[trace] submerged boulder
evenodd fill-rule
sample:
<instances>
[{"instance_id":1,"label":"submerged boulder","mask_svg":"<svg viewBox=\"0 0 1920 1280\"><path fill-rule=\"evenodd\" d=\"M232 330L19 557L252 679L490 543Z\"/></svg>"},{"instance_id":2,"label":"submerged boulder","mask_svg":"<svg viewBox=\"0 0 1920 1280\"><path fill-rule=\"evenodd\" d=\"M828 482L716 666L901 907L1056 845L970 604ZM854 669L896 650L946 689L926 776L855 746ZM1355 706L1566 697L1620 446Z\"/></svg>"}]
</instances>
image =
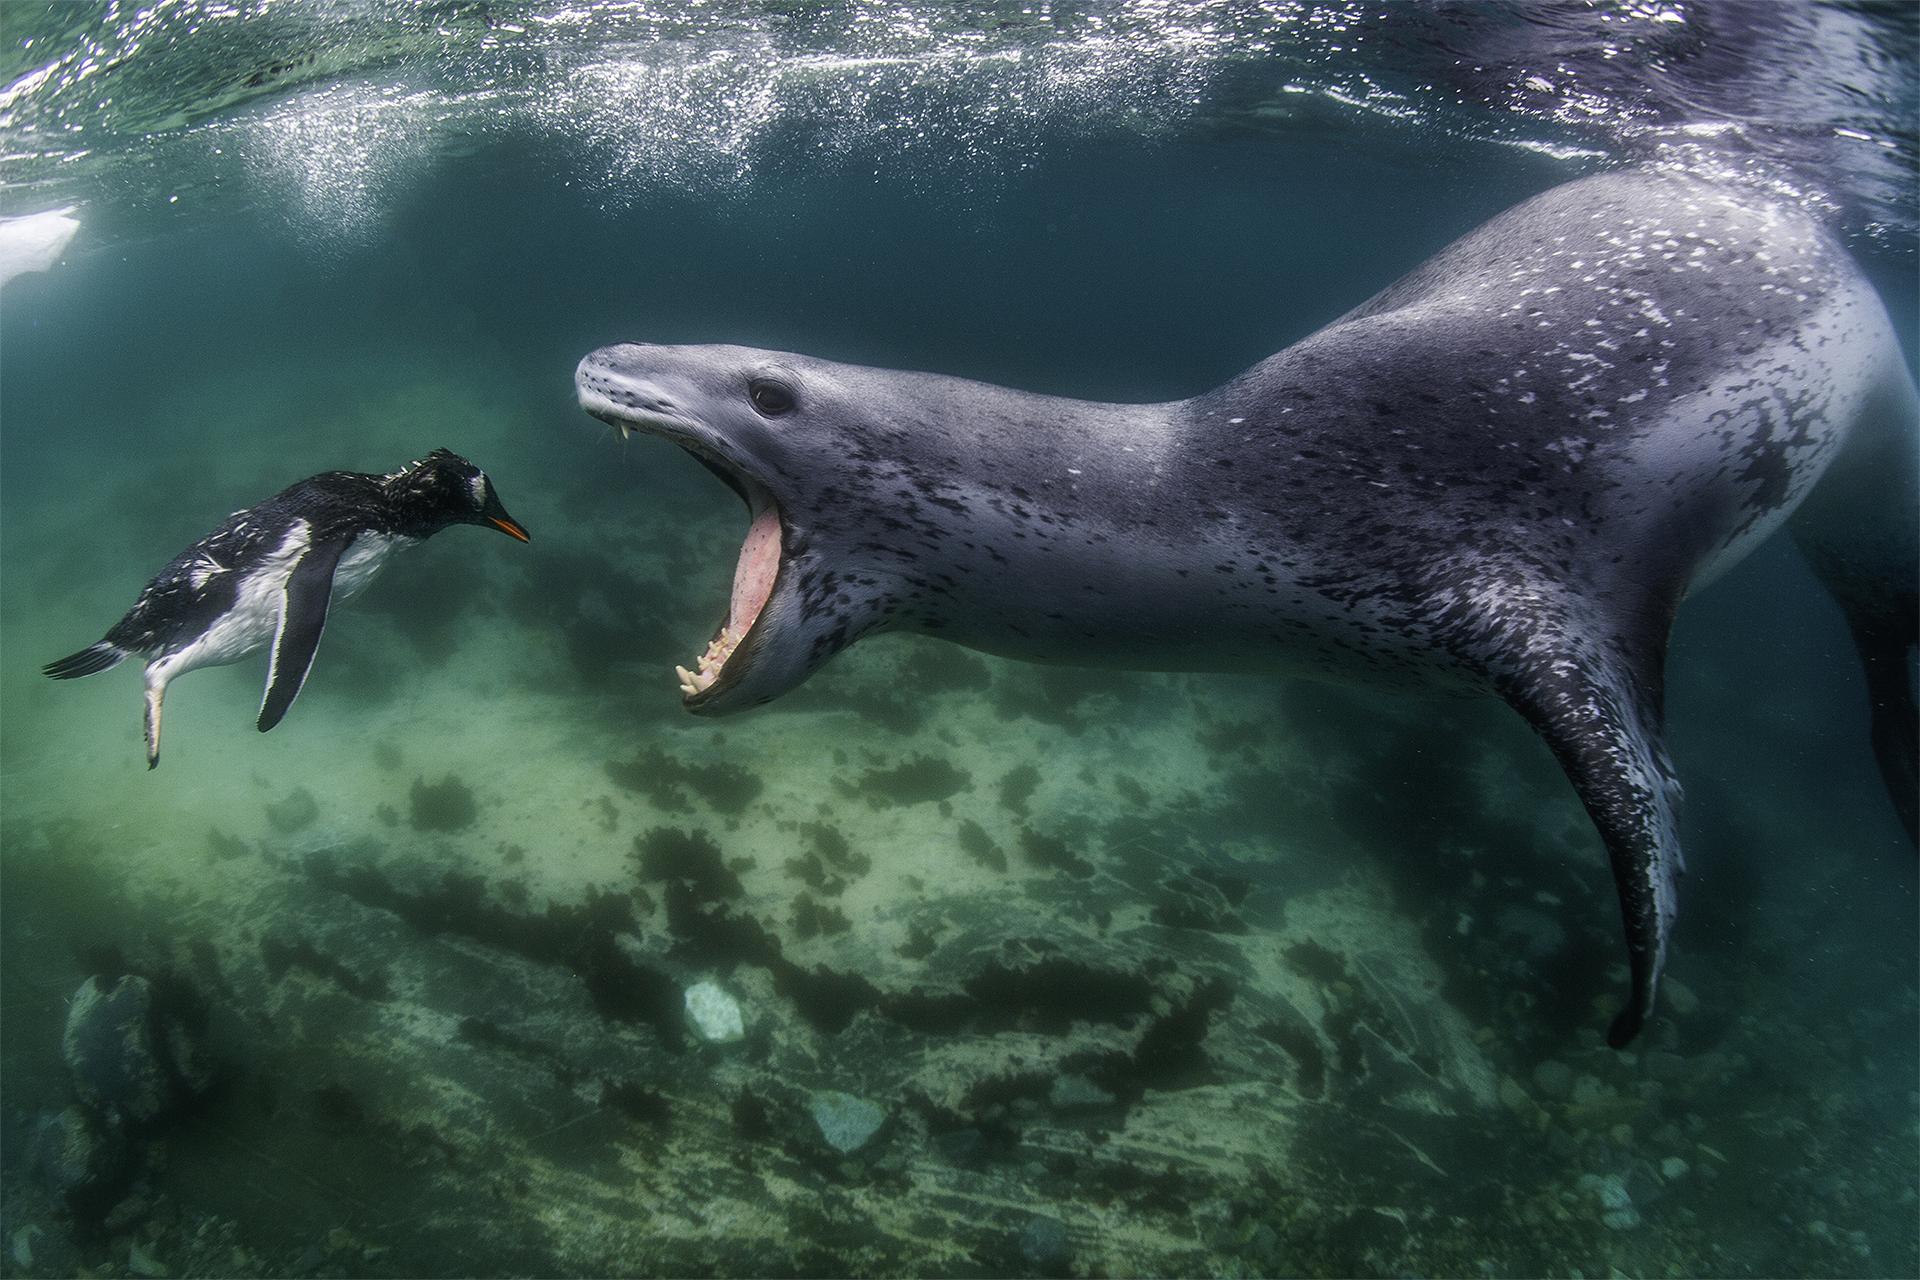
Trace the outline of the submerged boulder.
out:
<instances>
[{"instance_id":1,"label":"submerged boulder","mask_svg":"<svg viewBox=\"0 0 1920 1280\"><path fill-rule=\"evenodd\" d=\"M1581 1176L1576 1186L1591 1208L1597 1211L1599 1219L1607 1228L1614 1230L1630 1230L1640 1225L1641 1217L1633 1202L1624 1178L1616 1173L1603 1175L1590 1173Z\"/></svg>"},{"instance_id":2,"label":"submerged boulder","mask_svg":"<svg viewBox=\"0 0 1920 1280\"><path fill-rule=\"evenodd\" d=\"M1028 1221L1019 1238L1020 1259L1031 1274L1048 1277L1072 1275L1072 1252L1071 1241L1065 1226L1057 1217L1038 1213Z\"/></svg>"},{"instance_id":3,"label":"submerged boulder","mask_svg":"<svg viewBox=\"0 0 1920 1280\"><path fill-rule=\"evenodd\" d=\"M168 1107L172 1093L172 1075L156 1042L152 989L144 977L128 976L112 981L89 977L70 1002L62 1049L78 1099L99 1112L138 1124L153 1121Z\"/></svg>"},{"instance_id":4,"label":"submerged boulder","mask_svg":"<svg viewBox=\"0 0 1920 1280\"><path fill-rule=\"evenodd\" d=\"M815 1096L810 1107L812 1116L826 1142L840 1152L850 1154L864 1147L886 1122L887 1114L883 1108L871 1101L838 1091L826 1091Z\"/></svg>"},{"instance_id":5,"label":"submerged boulder","mask_svg":"<svg viewBox=\"0 0 1920 1280\"><path fill-rule=\"evenodd\" d=\"M294 833L312 825L320 817L320 807L312 793L303 787L297 787L281 800L267 804L265 810L269 822L273 829L284 834Z\"/></svg>"},{"instance_id":6,"label":"submerged boulder","mask_svg":"<svg viewBox=\"0 0 1920 1280\"><path fill-rule=\"evenodd\" d=\"M739 1041L745 1036L744 1016L739 1002L720 985L704 980L688 988L684 995L684 1006L688 1023L700 1038L710 1043L721 1044Z\"/></svg>"},{"instance_id":7,"label":"submerged boulder","mask_svg":"<svg viewBox=\"0 0 1920 1280\"><path fill-rule=\"evenodd\" d=\"M189 1099L205 1093L214 1084L216 1068L200 1035L202 1017L196 1008L181 1008L180 990L168 987L175 999L162 1000L148 979L132 974L115 979L89 978L70 1000L61 1051L71 1078L75 1097L109 1123L141 1127L151 1125Z\"/></svg>"},{"instance_id":8,"label":"submerged boulder","mask_svg":"<svg viewBox=\"0 0 1920 1280\"><path fill-rule=\"evenodd\" d=\"M35 1126L30 1143L30 1163L50 1193L70 1209L105 1206L124 1183L130 1166L130 1151L123 1137L106 1129L91 1111L81 1106L72 1105L42 1117Z\"/></svg>"}]
</instances>

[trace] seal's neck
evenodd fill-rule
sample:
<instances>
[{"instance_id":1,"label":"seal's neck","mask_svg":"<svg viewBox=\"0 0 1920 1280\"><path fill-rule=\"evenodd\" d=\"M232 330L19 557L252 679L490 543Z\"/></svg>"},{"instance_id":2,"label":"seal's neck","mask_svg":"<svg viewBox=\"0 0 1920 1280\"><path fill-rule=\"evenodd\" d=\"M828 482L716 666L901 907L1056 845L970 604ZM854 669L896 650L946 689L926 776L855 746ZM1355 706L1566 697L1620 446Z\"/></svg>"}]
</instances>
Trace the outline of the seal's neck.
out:
<instances>
[{"instance_id":1,"label":"seal's neck","mask_svg":"<svg viewBox=\"0 0 1920 1280\"><path fill-rule=\"evenodd\" d=\"M1160 669L1237 669L1258 665L1250 654L1272 647L1196 626L1196 617L1218 617L1224 565L1237 574L1278 577L1278 558L1258 543L1259 530L1214 498L1225 468L1235 466L1235 423L1203 416L1218 406L1213 397L1151 404L1106 404L1008 392L967 404L964 420L928 422L914 431L959 449L905 469L894 485L896 574L904 605L885 625L924 631L987 651L1031 660Z\"/></svg>"}]
</instances>

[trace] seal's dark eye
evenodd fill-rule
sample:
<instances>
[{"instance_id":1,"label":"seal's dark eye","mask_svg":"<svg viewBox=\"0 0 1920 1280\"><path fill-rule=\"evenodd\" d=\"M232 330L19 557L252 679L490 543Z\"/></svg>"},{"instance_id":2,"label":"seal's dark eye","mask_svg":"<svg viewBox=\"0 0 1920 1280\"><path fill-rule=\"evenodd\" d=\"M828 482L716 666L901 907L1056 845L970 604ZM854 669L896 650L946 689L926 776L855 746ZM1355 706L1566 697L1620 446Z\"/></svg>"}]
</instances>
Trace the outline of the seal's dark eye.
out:
<instances>
[{"instance_id":1,"label":"seal's dark eye","mask_svg":"<svg viewBox=\"0 0 1920 1280\"><path fill-rule=\"evenodd\" d=\"M749 383L748 391L751 402L760 413L769 417L782 415L790 411L795 405L794 395L784 384L768 379L755 379Z\"/></svg>"}]
</instances>

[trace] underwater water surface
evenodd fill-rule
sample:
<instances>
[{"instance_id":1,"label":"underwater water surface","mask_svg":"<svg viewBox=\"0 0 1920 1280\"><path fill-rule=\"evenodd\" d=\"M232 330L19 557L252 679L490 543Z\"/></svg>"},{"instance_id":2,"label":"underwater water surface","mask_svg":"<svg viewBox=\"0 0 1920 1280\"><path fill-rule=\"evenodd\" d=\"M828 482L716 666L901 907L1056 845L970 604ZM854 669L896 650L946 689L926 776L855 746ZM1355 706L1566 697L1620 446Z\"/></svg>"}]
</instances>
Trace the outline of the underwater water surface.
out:
<instances>
[{"instance_id":1,"label":"underwater water surface","mask_svg":"<svg viewBox=\"0 0 1920 1280\"><path fill-rule=\"evenodd\" d=\"M79 227L55 263L0 290L0 1270L7 1274L1910 1275L1920 1272L1920 1072L1914 853L1880 784L1847 626L1786 541L1776 538L1680 612L1666 699L1690 867L1661 1012L1625 1053L1601 1039L1625 985L1618 907L1601 842L1547 749L1503 706L1293 680L1024 666L910 635L870 638L772 706L718 721L685 714L673 678L724 610L745 521L736 498L688 455L583 416L571 380L583 354L613 341L732 342L1104 401L1165 400L1209 388L1347 311L1483 220L1566 179L1635 163L1735 176L1821 212L1879 286L1910 358L1916 343L1918 17L1906 4L559 4L547 3L0 4L0 217L64 210ZM456 527L405 553L331 620L301 700L271 734L254 731L266 656L188 674L169 693L164 763L146 769L135 671L53 683L39 667L98 638L169 558L235 510L325 469L385 472L440 446L483 466L532 543ZM69 1044L68 1024L110 990L140 1006L139 1043L103 1058ZM741 1021L714 1040L687 1016L687 992ZM161 1091L143 1122L120 1115L144 1065Z\"/></svg>"}]
</instances>

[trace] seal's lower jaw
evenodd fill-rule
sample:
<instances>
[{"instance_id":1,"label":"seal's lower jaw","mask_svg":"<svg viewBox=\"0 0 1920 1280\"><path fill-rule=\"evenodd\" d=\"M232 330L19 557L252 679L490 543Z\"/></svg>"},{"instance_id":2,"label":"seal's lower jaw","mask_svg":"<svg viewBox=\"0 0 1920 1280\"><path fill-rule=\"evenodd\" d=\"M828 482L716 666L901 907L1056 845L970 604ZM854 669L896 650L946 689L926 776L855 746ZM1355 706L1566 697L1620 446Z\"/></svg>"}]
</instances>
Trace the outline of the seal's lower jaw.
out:
<instances>
[{"instance_id":1,"label":"seal's lower jaw","mask_svg":"<svg viewBox=\"0 0 1920 1280\"><path fill-rule=\"evenodd\" d=\"M752 519L736 563L728 612L691 671L685 665L675 668L685 708L698 714L725 714L737 700L729 697L750 674L756 657L771 647L773 622L767 607L779 585L785 563L783 525L780 510L765 488L746 476L731 477L747 502Z\"/></svg>"}]
</instances>

